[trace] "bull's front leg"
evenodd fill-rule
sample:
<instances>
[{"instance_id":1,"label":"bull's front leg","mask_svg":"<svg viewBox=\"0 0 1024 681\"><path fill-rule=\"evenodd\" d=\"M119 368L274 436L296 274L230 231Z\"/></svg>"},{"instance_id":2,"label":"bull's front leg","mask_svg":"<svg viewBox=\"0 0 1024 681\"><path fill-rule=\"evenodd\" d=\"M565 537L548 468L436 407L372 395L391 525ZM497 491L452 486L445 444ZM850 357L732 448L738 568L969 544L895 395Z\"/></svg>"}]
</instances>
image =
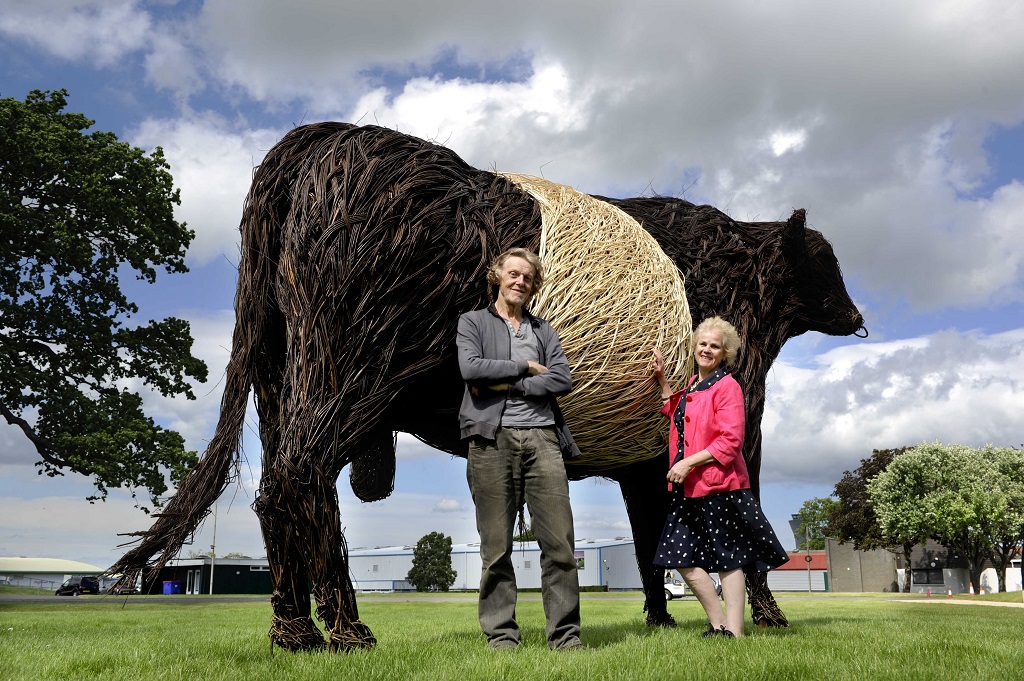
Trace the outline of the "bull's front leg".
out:
<instances>
[{"instance_id":1,"label":"bull's front leg","mask_svg":"<svg viewBox=\"0 0 1024 681\"><path fill-rule=\"evenodd\" d=\"M646 622L648 626L674 627L677 623L667 610L664 581L664 568L653 564L668 512L669 501L665 477L667 469L665 456L631 464L616 472L625 504L632 531L637 562L645 597Z\"/></svg>"},{"instance_id":2,"label":"bull's front leg","mask_svg":"<svg viewBox=\"0 0 1024 681\"><path fill-rule=\"evenodd\" d=\"M754 572L746 574L746 584L748 595L748 601L751 607L751 613L754 624L762 628L775 627L781 628L789 626L788 620L779 607L767 583L767 572Z\"/></svg>"},{"instance_id":3,"label":"bull's front leg","mask_svg":"<svg viewBox=\"0 0 1024 681\"><path fill-rule=\"evenodd\" d=\"M746 585L753 623L761 628L774 627L788 627L788 620L778 605L768 585L768 577L766 572L746 573ZM760 503L760 491L759 478L762 450L762 436L760 425L764 402L763 390L759 392L753 390L748 408L753 416L748 416L748 429L744 454L753 493Z\"/></svg>"}]
</instances>

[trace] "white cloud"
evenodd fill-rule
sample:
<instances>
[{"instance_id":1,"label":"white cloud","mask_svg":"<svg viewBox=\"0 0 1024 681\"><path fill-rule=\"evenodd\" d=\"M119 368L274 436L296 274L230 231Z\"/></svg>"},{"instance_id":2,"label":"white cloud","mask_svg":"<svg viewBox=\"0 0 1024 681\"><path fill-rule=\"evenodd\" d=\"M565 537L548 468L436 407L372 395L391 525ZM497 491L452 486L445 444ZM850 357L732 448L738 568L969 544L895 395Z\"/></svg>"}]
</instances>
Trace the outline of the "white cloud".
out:
<instances>
[{"instance_id":1,"label":"white cloud","mask_svg":"<svg viewBox=\"0 0 1024 681\"><path fill-rule=\"evenodd\" d=\"M90 61L98 67L112 67L127 54L145 48L152 25L150 15L139 9L135 0L34 0L29 2L6 3L0 18L0 33L27 42L63 59Z\"/></svg>"},{"instance_id":2,"label":"white cloud","mask_svg":"<svg viewBox=\"0 0 1024 681\"><path fill-rule=\"evenodd\" d=\"M800 151L803 147L807 138L807 134L805 130L795 130L793 131L779 131L771 134L769 140L769 145L774 155L779 156L792 151Z\"/></svg>"},{"instance_id":3,"label":"white cloud","mask_svg":"<svg viewBox=\"0 0 1024 681\"><path fill-rule=\"evenodd\" d=\"M989 335L951 330L924 337L885 343L865 343L833 350L819 357L819 367L798 369L777 361L771 374L763 428L764 439L762 481L815 481L835 484L843 470L852 469L873 450L915 445L923 441L939 441L977 446L990 443L1002 446L1019 446L1024 426L1024 330Z\"/></svg>"},{"instance_id":4,"label":"white cloud","mask_svg":"<svg viewBox=\"0 0 1024 681\"><path fill-rule=\"evenodd\" d=\"M189 251L189 258L204 263L222 254L237 263L240 218L254 169L261 161L266 152L284 133L278 130L250 129L211 113L175 120L146 120L132 136L132 143L147 149L162 145L177 187L181 189L182 202L176 213L176 218L184 221L197 233Z\"/></svg>"},{"instance_id":5,"label":"white cloud","mask_svg":"<svg viewBox=\"0 0 1024 681\"><path fill-rule=\"evenodd\" d=\"M442 498L434 505L433 510L437 512L447 513L454 512L460 512L464 510L464 508L461 500L449 498Z\"/></svg>"},{"instance_id":6,"label":"white cloud","mask_svg":"<svg viewBox=\"0 0 1024 681\"><path fill-rule=\"evenodd\" d=\"M242 90L271 108L299 103L310 116L376 122L447 144L475 166L540 174L590 192L620 195L682 192L726 209L739 219L777 219L799 206L810 207L810 220L835 243L845 270L875 291L902 296L919 310L1021 297L1022 241L1014 238L1012 217L1020 211L1020 187L1009 184L988 197L969 197L990 171L982 144L994 125L1014 125L1024 120L1024 104L1016 94L1024 87L1024 44L1015 38L1024 27L1024 8L997 2L981 3L965 16L956 3L915 2L876 8L847 3L813 6L792 2L774 3L770 12L756 4L642 2L629 7L609 0L588 4L585 20L571 3L519 3L514 10L491 4L435 3L428 7L384 0L367 7L340 6L333 2L249 3L240 22L236 4L213 0L203 5L195 48L225 87ZM223 187L248 175L209 156L201 158L235 175L204 187ZM228 240L197 238L196 257L205 257ZM207 199L205 205L231 206L224 224L236 223L240 204Z\"/></svg>"}]
</instances>

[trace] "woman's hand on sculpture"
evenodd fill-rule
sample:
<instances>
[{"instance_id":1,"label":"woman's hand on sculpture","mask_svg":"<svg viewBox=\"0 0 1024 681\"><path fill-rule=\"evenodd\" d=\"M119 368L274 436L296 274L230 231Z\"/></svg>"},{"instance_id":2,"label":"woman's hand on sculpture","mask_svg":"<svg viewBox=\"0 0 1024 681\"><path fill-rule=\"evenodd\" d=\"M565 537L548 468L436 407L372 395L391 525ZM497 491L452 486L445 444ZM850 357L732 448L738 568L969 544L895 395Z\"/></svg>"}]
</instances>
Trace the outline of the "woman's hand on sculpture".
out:
<instances>
[{"instance_id":1,"label":"woman's hand on sculpture","mask_svg":"<svg viewBox=\"0 0 1024 681\"><path fill-rule=\"evenodd\" d=\"M655 378L660 380L664 378L664 371L665 365L663 356L658 347L653 350L652 369Z\"/></svg>"}]
</instances>

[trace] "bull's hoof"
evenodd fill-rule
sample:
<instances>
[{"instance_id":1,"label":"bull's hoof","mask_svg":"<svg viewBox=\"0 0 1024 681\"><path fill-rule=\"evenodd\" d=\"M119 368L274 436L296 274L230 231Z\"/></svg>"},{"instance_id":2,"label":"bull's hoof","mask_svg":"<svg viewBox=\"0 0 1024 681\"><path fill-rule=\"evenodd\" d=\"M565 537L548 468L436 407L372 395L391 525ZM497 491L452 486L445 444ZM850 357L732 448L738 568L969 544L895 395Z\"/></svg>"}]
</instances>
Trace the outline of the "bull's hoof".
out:
<instances>
[{"instance_id":1,"label":"bull's hoof","mask_svg":"<svg viewBox=\"0 0 1024 681\"><path fill-rule=\"evenodd\" d=\"M776 606L773 612L769 612L759 609L756 610L752 608L752 618L755 625L761 629L776 628L785 628L789 626L788 620L779 608Z\"/></svg>"},{"instance_id":2,"label":"bull's hoof","mask_svg":"<svg viewBox=\"0 0 1024 681\"><path fill-rule=\"evenodd\" d=\"M344 627L329 633L329 649L333 652L352 652L356 650L370 648L376 644L376 640L368 626L358 620L344 624Z\"/></svg>"},{"instance_id":3,"label":"bull's hoof","mask_svg":"<svg viewBox=\"0 0 1024 681\"><path fill-rule=\"evenodd\" d=\"M274 616L269 634L272 644L280 647L288 652L311 651L323 650L326 645L324 638L319 629L310 617L304 617L287 620Z\"/></svg>"},{"instance_id":4,"label":"bull's hoof","mask_svg":"<svg viewBox=\"0 0 1024 681\"><path fill-rule=\"evenodd\" d=\"M748 602L751 607L751 613L754 624L760 628L784 628L789 626L788 620L779 607L772 593L767 584L767 573L757 572L746 575L746 584L748 591Z\"/></svg>"},{"instance_id":5,"label":"bull's hoof","mask_svg":"<svg viewBox=\"0 0 1024 681\"><path fill-rule=\"evenodd\" d=\"M651 627L674 628L678 625L677 624L673 616L666 611L664 612L648 612L646 619L646 626Z\"/></svg>"}]
</instances>

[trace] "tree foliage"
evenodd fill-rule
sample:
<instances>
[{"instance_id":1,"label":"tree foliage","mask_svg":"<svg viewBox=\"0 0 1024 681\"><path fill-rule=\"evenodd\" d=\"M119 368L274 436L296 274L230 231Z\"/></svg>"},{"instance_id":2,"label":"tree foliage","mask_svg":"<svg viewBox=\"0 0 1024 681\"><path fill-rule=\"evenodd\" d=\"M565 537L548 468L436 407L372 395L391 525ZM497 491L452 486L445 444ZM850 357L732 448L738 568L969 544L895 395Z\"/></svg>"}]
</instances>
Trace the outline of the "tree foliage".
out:
<instances>
[{"instance_id":1,"label":"tree foliage","mask_svg":"<svg viewBox=\"0 0 1024 681\"><path fill-rule=\"evenodd\" d=\"M407 576L407 580L414 585L417 591L442 591L447 592L455 582L457 573L452 568L451 556L452 544L451 538L439 532L432 532L421 537L414 549L412 567Z\"/></svg>"},{"instance_id":2,"label":"tree foliage","mask_svg":"<svg viewBox=\"0 0 1024 681\"><path fill-rule=\"evenodd\" d=\"M842 478L835 486L833 494L837 501L836 505L830 509L826 529L827 535L836 538L841 542L852 542L856 550L870 550L878 548L888 548L898 544L893 537L884 536L868 494L867 486L870 480L886 469L895 457L906 451L905 447L897 449L874 450L869 458L861 459L861 465L853 471L845 471Z\"/></svg>"},{"instance_id":3,"label":"tree foliage","mask_svg":"<svg viewBox=\"0 0 1024 681\"><path fill-rule=\"evenodd\" d=\"M898 546L902 552L904 565L909 566L913 547L921 540L914 535L900 536L885 533L876 515L874 506L868 493L868 483L888 467L894 458L904 453L908 447L894 449L874 450L869 458L863 459L860 466L854 471L845 471L842 479L836 484L833 494L838 500L837 505L831 510L826 528L829 535L836 538L841 542L852 542L856 550L891 549ZM910 592L910 580L904 580L903 591Z\"/></svg>"},{"instance_id":4,"label":"tree foliage","mask_svg":"<svg viewBox=\"0 0 1024 681\"><path fill-rule=\"evenodd\" d=\"M531 527L521 528L521 532L513 537L513 542L530 542L537 541L536 535Z\"/></svg>"},{"instance_id":5,"label":"tree foliage","mask_svg":"<svg viewBox=\"0 0 1024 681\"><path fill-rule=\"evenodd\" d=\"M139 308L121 291L124 277L154 283L159 269L169 273L187 272L183 257L194 233L174 219L173 208L181 202L160 147L148 155L107 132L85 132L94 122L79 113L65 113L67 91L35 91L24 100L0 99L0 323L0 414L29 438L40 458L40 472L54 477L69 470L92 478L99 494L89 499L105 498L109 487L147 490L154 506L167 488L165 476L177 483L197 458L178 433L160 427L143 412L142 396L132 388L148 387L165 396L183 395L194 400L189 380L206 381L206 364L191 355L192 340L188 322L175 318L130 325Z\"/></svg>"},{"instance_id":6,"label":"tree foliage","mask_svg":"<svg viewBox=\"0 0 1024 681\"><path fill-rule=\"evenodd\" d=\"M818 497L805 501L795 517L800 523L799 527L794 531L798 551L815 550L823 550L825 546L826 529L830 513L839 503L830 497ZM808 535L810 545L808 548Z\"/></svg>"},{"instance_id":7,"label":"tree foliage","mask_svg":"<svg viewBox=\"0 0 1024 681\"><path fill-rule=\"evenodd\" d=\"M1006 591L1006 570L1010 567L1012 557L1024 549L1024 451L1014 448L986 446L981 451L981 455L994 466L996 484L1004 496L1006 504L1006 509L1002 519L993 523L993 534L991 538L993 547L992 560L998 576L1000 593ZM1024 564L1020 570L1024 578Z\"/></svg>"},{"instance_id":8,"label":"tree foliage","mask_svg":"<svg viewBox=\"0 0 1024 681\"><path fill-rule=\"evenodd\" d=\"M970 581L979 586L982 563L993 554L993 536L1004 521L1008 510L1008 502L999 480L996 466L979 451L965 446L933 443L920 445L895 458L867 487L883 532L894 536L915 537L919 541L931 537L967 562Z\"/></svg>"}]
</instances>

